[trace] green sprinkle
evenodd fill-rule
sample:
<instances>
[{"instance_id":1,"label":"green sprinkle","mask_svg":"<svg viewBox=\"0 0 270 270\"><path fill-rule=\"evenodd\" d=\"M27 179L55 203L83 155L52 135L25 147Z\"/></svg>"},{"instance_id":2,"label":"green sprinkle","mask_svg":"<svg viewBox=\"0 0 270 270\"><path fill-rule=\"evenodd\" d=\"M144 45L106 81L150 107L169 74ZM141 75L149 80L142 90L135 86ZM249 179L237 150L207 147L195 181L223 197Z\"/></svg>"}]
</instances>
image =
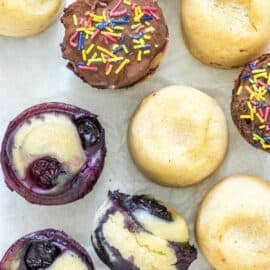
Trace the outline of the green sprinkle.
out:
<instances>
[{"instance_id":1,"label":"green sprinkle","mask_svg":"<svg viewBox=\"0 0 270 270\"><path fill-rule=\"evenodd\" d=\"M124 27L120 26L115 26L113 29L122 31L123 29L124 31Z\"/></svg>"},{"instance_id":2,"label":"green sprinkle","mask_svg":"<svg viewBox=\"0 0 270 270\"><path fill-rule=\"evenodd\" d=\"M133 30L139 27L140 25L141 27L141 23L137 23L139 24L133 24L131 27L132 31Z\"/></svg>"},{"instance_id":3,"label":"green sprinkle","mask_svg":"<svg viewBox=\"0 0 270 270\"><path fill-rule=\"evenodd\" d=\"M252 74L256 74L266 72L266 69L254 69L253 71L252 69Z\"/></svg>"},{"instance_id":4,"label":"green sprinkle","mask_svg":"<svg viewBox=\"0 0 270 270\"><path fill-rule=\"evenodd\" d=\"M253 135L254 139L264 142L266 141L262 138L262 137L255 133Z\"/></svg>"},{"instance_id":5,"label":"green sprinkle","mask_svg":"<svg viewBox=\"0 0 270 270\"><path fill-rule=\"evenodd\" d=\"M125 53L128 54L129 52L129 51L126 45L124 44L123 43L122 47Z\"/></svg>"}]
</instances>

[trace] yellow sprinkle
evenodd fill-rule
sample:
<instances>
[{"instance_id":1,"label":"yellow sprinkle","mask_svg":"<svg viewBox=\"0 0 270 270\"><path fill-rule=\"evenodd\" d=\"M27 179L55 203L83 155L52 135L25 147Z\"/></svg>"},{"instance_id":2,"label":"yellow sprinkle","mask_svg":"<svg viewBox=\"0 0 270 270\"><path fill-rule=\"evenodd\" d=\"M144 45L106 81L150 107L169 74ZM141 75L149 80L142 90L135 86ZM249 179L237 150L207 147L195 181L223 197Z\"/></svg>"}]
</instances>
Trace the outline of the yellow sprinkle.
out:
<instances>
[{"instance_id":1,"label":"yellow sprinkle","mask_svg":"<svg viewBox=\"0 0 270 270\"><path fill-rule=\"evenodd\" d=\"M109 32L112 33L114 32L113 29L107 26L107 27L104 28Z\"/></svg>"},{"instance_id":2,"label":"yellow sprinkle","mask_svg":"<svg viewBox=\"0 0 270 270\"><path fill-rule=\"evenodd\" d=\"M107 60L109 63L122 61L124 58L125 57L114 57L116 58L111 58Z\"/></svg>"},{"instance_id":3,"label":"yellow sprinkle","mask_svg":"<svg viewBox=\"0 0 270 270\"><path fill-rule=\"evenodd\" d=\"M87 61L86 51L84 48L82 51L82 58L84 62Z\"/></svg>"},{"instance_id":4,"label":"yellow sprinkle","mask_svg":"<svg viewBox=\"0 0 270 270\"><path fill-rule=\"evenodd\" d=\"M73 16L73 22L76 27L78 24L78 19L75 13Z\"/></svg>"},{"instance_id":5,"label":"yellow sprinkle","mask_svg":"<svg viewBox=\"0 0 270 270\"><path fill-rule=\"evenodd\" d=\"M101 31L101 34L105 35L104 34L106 35L107 34L114 37L119 37L122 35L119 33L114 33L103 31Z\"/></svg>"},{"instance_id":6,"label":"yellow sprinkle","mask_svg":"<svg viewBox=\"0 0 270 270\"><path fill-rule=\"evenodd\" d=\"M107 61L105 57L104 53L101 53L101 56L103 63L106 63Z\"/></svg>"},{"instance_id":7,"label":"yellow sprinkle","mask_svg":"<svg viewBox=\"0 0 270 270\"><path fill-rule=\"evenodd\" d=\"M133 43L138 44L140 44L140 41L136 39L133 39Z\"/></svg>"},{"instance_id":8,"label":"yellow sprinkle","mask_svg":"<svg viewBox=\"0 0 270 270\"><path fill-rule=\"evenodd\" d=\"M129 5L130 7L131 3L131 2L127 0L124 0L124 4L127 5Z\"/></svg>"},{"instance_id":9,"label":"yellow sprinkle","mask_svg":"<svg viewBox=\"0 0 270 270\"><path fill-rule=\"evenodd\" d=\"M106 74L106 76L110 75L110 74L112 70L112 67L114 67L110 64L108 69L107 70L105 74Z\"/></svg>"},{"instance_id":10,"label":"yellow sprinkle","mask_svg":"<svg viewBox=\"0 0 270 270\"><path fill-rule=\"evenodd\" d=\"M237 91L237 95L239 96L242 92L243 88L243 86L240 86Z\"/></svg>"},{"instance_id":11,"label":"yellow sprinkle","mask_svg":"<svg viewBox=\"0 0 270 270\"><path fill-rule=\"evenodd\" d=\"M108 50L100 46L97 46L97 49L102 52L103 52L113 58L116 58L117 56Z\"/></svg>"},{"instance_id":12,"label":"yellow sprinkle","mask_svg":"<svg viewBox=\"0 0 270 270\"><path fill-rule=\"evenodd\" d=\"M142 50L139 50L137 56L137 61L141 62L142 58Z\"/></svg>"},{"instance_id":13,"label":"yellow sprinkle","mask_svg":"<svg viewBox=\"0 0 270 270\"><path fill-rule=\"evenodd\" d=\"M256 113L256 115L260 122L263 123L265 122L263 118L261 117L259 113Z\"/></svg>"},{"instance_id":14,"label":"yellow sprinkle","mask_svg":"<svg viewBox=\"0 0 270 270\"><path fill-rule=\"evenodd\" d=\"M107 12L103 11L103 17L104 21L108 20L106 18L106 13Z\"/></svg>"},{"instance_id":15,"label":"yellow sprinkle","mask_svg":"<svg viewBox=\"0 0 270 270\"><path fill-rule=\"evenodd\" d=\"M154 32L154 28L153 27L149 27L147 28L146 28L144 32L147 33L151 32L152 34Z\"/></svg>"},{"instance_id":16,"label":"yellow sprinkle","mask_svg":"<svg viewBox=\"0 0 270 270\"><path fill-rule=\"evenodd\" d=\"M119 66L119 67L116 69L115 74L119 74L124 68L126 65L130 63L130 60L129 59L125 59Z\"/></svg>"},{"instance_id":17,"label":"yellow sprinkle","mask_svg":"<svg viewBox=\"0 0 270 270\"><path fill-rule=\"evenodd\" d=\"M151 24L149 21L147 21L144 23L148 26L152 25Z\"/></svg>"},{"instance_id":18,"label":"yellow sprinkle","mask_svg":"<svg viewBox=\"0 0 270 270\"><path fill-rule=\"evenodd\" d=\"M87 41L89 39L89 35L90 34L86 33L85 38Z\"/></svg>"},{"instance_id":19,"label":"yellow sprinkle","mask_svg":"<svg viewBox=\"0 0 270 270\"><path fill-rule=\"evenodd\" d=\"M149 40L151 40L151 36L149 35L144 35L144 39Z\"/></svg>"},{"instance_id":20,"label":"yellow sprinkle","mask_svg":"<svg viewBox=\"0 0 270 270\"><path fill-rule=\"evenodd\" d=\"M250 115L240 115L240 119L251 119Z\"/></svg>"},{"instance_id":21,"label":"yellow sprinkle","mask_svg":"<svg viewBox=\"0 0 270 270\"><path fill-rule=\"evenodd\" d=\"M144 55L150 54L151 52L151 50L144 50Z\"/></svg>"},{"instance_id":22,"label":"yellow sprinkle","mask_svg":"<svg viewBox=\"0 0 270 270\"><path fill-rule=\"evenodd\" d=\"M268 80L267 84L270 85L270 72L268 75Z\"/></svg>"},{"instance_id":23,"label":"yellow sprinkle","mask_svg":"<svg viewBox=\"0 0 270 270\"><path fill-rule=\"evenodd\" d=\"M258 129L265 129L266 125L262 125L258 127L260 128Z\"/></svg>"},{"instance_id":24,"label":"yellow sprinkle","mask_svg":"<svg viewBox=\"0 0 270 270\"><path fill-rule=\"evenodd\" d=\"M112 48L114 50L119 47L119 44L114 44Z\"/></svg>"},{"instance_id":25,"label":"yellow sprinkle","mask_svg":"<svg viewBox=\"0 0 270 270\"><path fill-rule=\"evenodd\" d=\"M265 149L269 149L270 147L270 145L265 143L262 143L262 147Z\"/></svg>"},{"instance_id":26,"label":"yellow sprinkle","mask_svg":"<svg viewBox=\"0 0 270 270\"><path fill-rule=\"evenodd\" d=\"M96 51L89 60L88 58L87 65L88 66L90 66L92 62L96 59L97 55L98 55Z\"/></svg>"},{"instance_id":27,"label":"yellow sprinkle","mask_svg":"<svg viewBox=\"0 0 270 270\"><path fill-rule=\"evenodd\" d=\"M257 81L257 79L262 77L268 79L267 73L265 72L263 73L261 73L254 75L254 77Z\"/></svg>"},{"instance_id":28,"label":"yellow sprinkle","mask_svg":"<svg viewBox=\"0 0 270 270\"><path fill-rule=\"evenodd\" d=\"M86 51L86 54L89 55L95 46L94 44L91 44Z\"/></svg>"}]
</instances>

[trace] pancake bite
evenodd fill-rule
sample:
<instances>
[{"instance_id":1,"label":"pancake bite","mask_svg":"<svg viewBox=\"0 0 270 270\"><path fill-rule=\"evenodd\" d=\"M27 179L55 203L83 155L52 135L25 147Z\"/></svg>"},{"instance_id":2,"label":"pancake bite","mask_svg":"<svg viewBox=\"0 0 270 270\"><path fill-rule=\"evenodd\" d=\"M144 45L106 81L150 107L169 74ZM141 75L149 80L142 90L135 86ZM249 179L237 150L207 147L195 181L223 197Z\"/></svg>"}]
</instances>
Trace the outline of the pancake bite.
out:
<instances>
[{"instance_id":1,"label":"pancake bite","mask_svg":"<svg viewBox=\"0 0 270 270\"><path fill-rule=\"evenodd\" d=\"M50 25L54 22L60 10L63 5L64 0L4 0L0 0L0 35L15 37L27 37L35 35L43 31Z\"/></svg>"},{"instance_id":2,"label":"pancake bite","mask_svg":"<svg viewBox=\"0 0 270 270\"><path fill-rule=\"evenodd\" d=\"M204 198L200 205L197 216L196 225L196 231L197 241L201 251L214 269L223 270L265 270L270 269L270 192L270 183L257 177L242 175L238 175L229 177L220 182L211 189Z\"/></svg>"},{"instance_id":3,"label":"pancake bite","mask_svg":"<svg viewBox=\"0 0 270 270\"><path fill-rule=\"evenodd\" d=\"M215 100L202 92L191 87L174 85L164 88L145 97L135 112L129 124L128 140L130 152L137 166L143 173L154 181L163 185L177 187L193 185L203 180L217 169L223 160L227 149L228 139L228 133L226 121L224 113Z\"/></svg>"},{"instance_id":4,"label":"pancake bite","mask_svg":"<svg viewBox=\"0 0 270 270\"><path fill-rule=\"evenodd\" d=\"M158 269L167 270L187 270L192 262L197 258L197 252L195 248L189 244L189 236L187 224L183 218L174 210L169 208L159 201L147 195L139 195L131 196L118 191L108 192L108 198L98 211L95 217L92 238L92 243L100 259L112 270L154 270Z\"/></svg>"},{"instance_id":5,"label":"pancake bite","mask_svg":"<svg viewBox=\"0 0 270 270\"><path fill-rule=\"evenodd\" d=\"M4 174L6 184L10 189L15 191L31 203L49 205L65 204L79 199L83 197L92 190L103 168L106 153L105 138L105 132L98 120L96 115L77 107L62 103L46 103L34 106L24 111L11 122L8 127L2 144L1 157L1 162Z\"/></svg>"},{"instance_id":6,"label":"pancake bite","mask_svg":"<svg viewBox=\"0 0 270 270\"><path fill-rule=\"evenodd\" d=\"M265 0L181 0L181 12L182 32L188 48L192 54L202 62L220 68L230 68L242 66L261 54L270 41L270 33L268 30L270 27L270 18L268 12L270 8L270 0Z\"/></svg>"},{"instance_id":7,"label":"pancake bite","mask_svg":"<svg viewBox=\"0 0 270 270\"><path fill-rule=\"evenodd\" d=\"M63 232L51 229L40 231L27 235L20 239L9 248L0 263L1 270L37 270L41 269L48 270L95 270L89 255L85 249Z\"/></svg>"},{"instance_id":8,"label":"pancake bite","mask_svg":"<svg viewBox=\"0 0 270 270\"><path fill-rule=\"evenodd\" d=\"M239 132L248 143L257 148L270 153L270 93L270 54L266 54L245 66L237 80L235 82L235 86L233 90L231 106L231 112L232 118Z\"/></svg>"},{"instance_id":9,"label":"pancake bite","mask_svg":"<svg viewBox=\"0 0 270 270\"><path fill-rule=\"evenodd\" d=\"M63 42L61 46L63 57L69 61L68 67L84 81L93 87L115 89L131 86L144 78L155 70L159 65L161 61L168 42L168 29L161 9L156 0L102 0L94 1L78 0L65 9L62 19L65 29L65 34Z\"/></svg>"}]
</instances>

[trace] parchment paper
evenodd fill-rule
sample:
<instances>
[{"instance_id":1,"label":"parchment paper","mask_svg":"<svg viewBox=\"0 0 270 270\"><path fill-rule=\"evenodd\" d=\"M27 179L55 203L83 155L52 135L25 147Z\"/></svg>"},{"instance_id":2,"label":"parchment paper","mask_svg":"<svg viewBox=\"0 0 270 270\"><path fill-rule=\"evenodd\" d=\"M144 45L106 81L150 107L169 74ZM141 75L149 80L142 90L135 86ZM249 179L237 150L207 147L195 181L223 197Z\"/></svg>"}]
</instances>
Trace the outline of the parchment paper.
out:
<instances>
[{"instance_id":1,"label":"parchment paper","mask_svg":"<svg viewBox=\"0 0 270 270\"><path fill-rule=\"evenodd\" d=\"M31 205L15 193L10 192L4 184L2 171L0 175L0 257L16 239L28 233L45 228L54 228L62 230L69 234L87 248L93 259L97 270L103 270L107 269L97 257L90 243L90 235L93 217L97 209L103 201L109 189L119 189L124 192L132 193L146 193L151 194L175 207L188 220L191 237L191 242L195 244L193 229L195 215L198 204L208 189L225 176L238 173L254 174L261 177L270 178L269 155L261 151L257 151L247 144L240 136L232 123L229 110L233 83L239 73L238 69L228 71L211 68L201 64L190 55L183 42L180 27L180 0L160 0L160 4L163 8L170 31L170 43L165 59L156 73L145 81L127 90L110 91L93 89L76 77L73 73L66 69L66 62L62 60L59 45L63 36L63 28L59 21L45 32L38 36L26 39L18 40L10 38L0 37L0 135L1 139L10 120L23 110L32 105L44 102L55 101L70 103L84 108L98 114L99 118L106 130L108 153L104 170L94 190L84 199L65 206L47 207ZM169 84L176 84L189 85L201 90L217 99L226 114L230 133L230 142L227 156L223 164L214 174L201 184L189 188L173 189L160 186L150 181L139 172L130 158L127 147L127 130L128 122L134 110L144 96ZM191 270L207 270L212 269L200 254L198 260L192 264Z\"/></svg>"}]
</instances>

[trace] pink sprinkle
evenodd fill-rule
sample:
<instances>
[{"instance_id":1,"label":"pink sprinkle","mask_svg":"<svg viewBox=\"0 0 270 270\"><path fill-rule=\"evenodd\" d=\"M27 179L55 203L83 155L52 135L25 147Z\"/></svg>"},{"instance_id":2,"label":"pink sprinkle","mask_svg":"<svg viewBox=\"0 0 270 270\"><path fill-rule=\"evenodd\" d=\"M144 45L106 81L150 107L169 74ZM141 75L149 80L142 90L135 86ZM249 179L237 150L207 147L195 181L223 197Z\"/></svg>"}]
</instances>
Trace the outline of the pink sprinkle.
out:
<instances>
[{"instance_id":1,"label":"pink sprinkle","mask_svg":"<svg viewBox=\"0 0 270 270\"><path fill-rule=\"evenodd\" d=\"M103 7L107 7L107 3L103 2L99 2L100 6Z\"/></svg>"},{"instance_id":2,"label":"pink sprinkle","mask_svg":"<svg viewBox=\"0 0 270 270\"><path fill-rule=\"evenodd\" d=\"M144 13L144 14L148 16L152 16L152 13L149 11L145 10Z\"/></svg>"},{"instance_id":3,"label":"pink sprinkle","mask_svg":"<svg viewBox=\"0 0 270 270\"><path fill-rule=\"evenodd\" d=\"M160 20L160 18L156 13L151 10L150 11L151 15L157 20Z\"/></svg>"},{"instance_id":4,"label":"pink sprinkle","mask_svg":"<svg viewBox=\"0 0 270 270\"><path fill-rule=\"evenodd\" d=\"M268 124L266 127L266 131L269 132L270 130L270 126Z\"/></svg>"},{"instance_id":5,"label":"pink sprinkle","mask_svg":"<svg viewBox=\"0 0 270 270\"><path fill-rule=\"evenodd\" d=\"M77 45L77 41L76 43L75 40L78 36L78 32L75 32L70 38L70 45L75 48L76 46L77 48L78 43Z\"/></svg>"},{"instance_id":6,"label":"pink sprinkle","mask_svg":"<svg viewBox=\"0 0 270 270\"><path fill-rule=\"evenodd\" d=\"M261 115L262 118L264 118L264 113L262 109L263 108L259 108L259 110L258 110L260 115Z\"/></svg>"},{"instance_id":7,"label":"pink sprinkle","mask_svg":"<svg viewBox=\"0 0 270 270\"><path fill-rule=\"evenodd\" d=\"M251 104L256 106L258 103L256 101L252 100L251 103Z\"/></svg>"},{"instance_id":8,"label":"pink sprinkle","mask_svg":"<svg viewBox=\"0 0 270 270\"><path fill-rule=\"evenodd\" d=\"M79 24L82 25L84 21L84 18L80 18Z\"/></svg>"},{"instance_id":9,"label":"pink sprinkle","mask_svg":"<svg viewBox=\"0 0 270 270\"><path fill-rule=\"evenodd\" d=\"M79 68L83 70L96 71L99 69L95 66L81 66L80 64Z\"/></svg>"},{"instance_id":10,"label":"pink sprinkle","mask_svg":"<svg viewBox=\"0 0 270 270\"><path fill-rule=\"evenodd\" d=\"M107 45L109 44L109 40L108 40L107 36L104 35L104 38L103 38L105 42L106 46Z\"/></svg>"},{"instance_id":11,"label":"pink sprinkle","mask_svg":"<svg viewBox=\"0 0 270 270\"><path fill-rule=\"evenodd\" d=\"M119 0L116 4L111 10L110 12L110 16L114 16L111 14L116 13L114 12L118 9L122 2L122 0Z\"/></svg>"},{"instance_id":12,"label":"pink sprinkle","mask_svg":"<svg viewBox=\"0 0 270 270\"><path fill-rule=\"evenodd\" d=\"M135 31L137 33L138 33L146 27L143 25L139 26Z\"/></svg>"},{"instance_id":13,"label":"pink sprinkle","mask_svg":"<svg viewBox=\"0 0 270 270\"><path fill-rule=\"evenodd\" d=\"M112 17L116 17L123 16L126 12L127 14L127 9L125 9L121 11L117 11L113 13L110 13L111 18Z\"/></svg>"},{"instance_id":14,"label":"pink sprinkle","mask_svg":"<svg viewBox=\"0 0 270 270\"><path fill-rule=\"evenodd\" d=\"M143 6L143 10L146 10L157 11L157 8L152 6Z\"/></svg>"},{"instance_id":15,"label":"pink sprinkle","mask_svg":"<svg viewBox=\"0 0 270 270\"><path fill-rule=\"evenodd\" d=\"M110 65L110 63L108 61L105 66L105 71L107 71L109 69Z\"/></svg>"},{"instance_id":16,"label":"pink sprinkle","mask_svg":"<svg viewBox=\"0 0 270 270\"><path fill-rule=\"evenodd\" d=\"M99 34L101 30L99 29L97 29L93 34L91 37L91 40L94 40L98 34Z\"/></svg>"},{"instance_id":17,"label":"pink sprinkle","mask_svg":"<svg viewBox=\"0 0 270 270\"><path fill-rule=\"evenodd\" d=\"M257 86L266 86L267 88L267 86L264 82L260 81L257 81Z\"/></svg>"},{"instance_id":18,"label":"pink sprinkle","mask_svg":"<svg viewBox=\"0 0 270 270\"><path fill-rule=\"evenodd\" d=\"M118 41L110 35L109 34L105 34L105 37L109 40L115 43Z\"/></svg>"},{"instance_id":19,"label":"pink sprinkle","mask_svg":"<svg viewBox=\"0 0 270 270\"><path fill-rule=\"evenodd\" d=\"M133 3L132 6L132 10L133 10L137 7L137 3Z\"/></svg>"},{"instance_id":20,"label":"pink sprinkle","mask_svg":"<svg viewBox=\"0 0 270 270\"><path fill-rule=\"evenodd\" d=\"M265 111L264 119L266 123L268 120L270 109L268 106Z\"/></svg>"},{"instance_id":21,"label":"pink sprinkle","mask_svg":"<svg viewBox=\"0 0 270 270\"><path fill-rule=\"evenodd\" d=\"M85 27L91 27L92 22L92 18L90 15L87 21L85 21Z\"/></svg>"}]
</instances>

